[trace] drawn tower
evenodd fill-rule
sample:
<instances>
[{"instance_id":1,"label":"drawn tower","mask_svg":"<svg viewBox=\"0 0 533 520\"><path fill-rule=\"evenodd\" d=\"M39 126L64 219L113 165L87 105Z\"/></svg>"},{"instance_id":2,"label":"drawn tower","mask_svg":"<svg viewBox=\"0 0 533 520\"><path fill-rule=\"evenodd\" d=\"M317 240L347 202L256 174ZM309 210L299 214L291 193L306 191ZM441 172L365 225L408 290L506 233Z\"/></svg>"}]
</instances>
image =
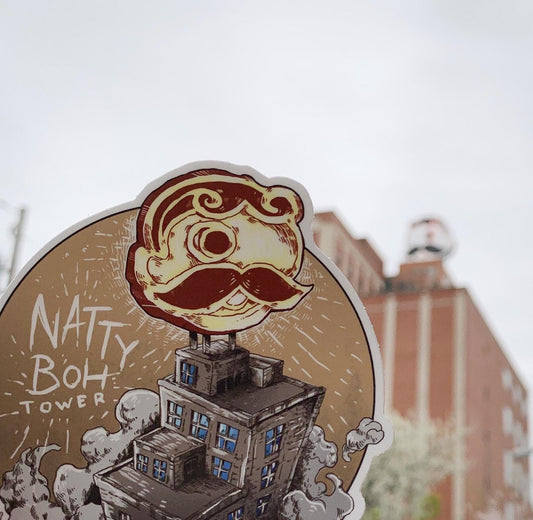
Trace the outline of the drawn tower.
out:
<instances>
[{"instance_id":1,"label":"drawn tower","mask_svg":"<svg viewBox=\"0 0 533 520\"><path fill-rule=\"evenodd\" d=\"M304 204L297 191L278 184L261 184L251 176L212 168L192 171L169 180L147 196L138 214L136 242L129 249L125 272L132 296L146 314L189 331L190 344L177 350L174 373L159 381L161 422L158 428L134 440L133 458L96 474L95 481L99 487L105 515L108 520L235 520L261 518L266 520L276 518L281 500L289 489L301 452L313 426L325 393L325 389L283 376L283 361L253 354L236 343L236 332L258 325L272 312L292 310L314 288L297 281L303 260L304 238L299 225L304 215Z\"/></svg>"},{"instance_id":2,"label":"drawn tower","mask_svg":"<svg viewBox=\"0 0 533 520\"><path fill-rule=\"evenodd\" d=\"M175 372L158 381L161 407L161 426L135 440L133 458L99 473L94 479L100 490L104 512L107 520L136 520L152 518L162 520L234 520L260 518L265 520L277 518L278 506L290 486L302 448L313 426L325 393L324 389L283 375L283 361L253 354L235 343L235 334L213 341L206 335L199 345L196 334L191 334L190 344L176 351Z\"/></svg>"}]
</instances>

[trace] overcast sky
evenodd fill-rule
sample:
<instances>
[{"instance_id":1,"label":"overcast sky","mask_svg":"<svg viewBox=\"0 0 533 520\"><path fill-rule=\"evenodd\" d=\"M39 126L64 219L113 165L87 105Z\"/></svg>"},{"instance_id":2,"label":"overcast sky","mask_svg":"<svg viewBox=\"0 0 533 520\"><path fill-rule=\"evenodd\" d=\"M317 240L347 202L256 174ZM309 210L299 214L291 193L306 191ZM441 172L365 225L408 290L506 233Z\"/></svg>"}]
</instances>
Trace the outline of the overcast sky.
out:
<instances>
[{"instance_id":1,"label":"overcast sky","mask_svg":"<svg viewBox=\"0 0 533 520\"><path fill-rule=\"evenodd\" d=\"M467 286L526 384L533 388L532 268L533 180L533 2L516 0L278 1L40 1L0 0L0 173L2 181L0 215L4 229L12 225L13 208L23 205L29 210L21 261L26 261L49 240L69 226L97 212L132 199L153 179L185 163L209 158L250 165L267 176L288 176L306 186L317 209L336 209L357 236L367 236L385 260L387 274L394 274L404 255L406 228L412 219L428 214L441 216L455 235L458 247L446 265L456 284ZM9 257L10 235L3 231L0 253Z\"/></svg>"}]
</instances>

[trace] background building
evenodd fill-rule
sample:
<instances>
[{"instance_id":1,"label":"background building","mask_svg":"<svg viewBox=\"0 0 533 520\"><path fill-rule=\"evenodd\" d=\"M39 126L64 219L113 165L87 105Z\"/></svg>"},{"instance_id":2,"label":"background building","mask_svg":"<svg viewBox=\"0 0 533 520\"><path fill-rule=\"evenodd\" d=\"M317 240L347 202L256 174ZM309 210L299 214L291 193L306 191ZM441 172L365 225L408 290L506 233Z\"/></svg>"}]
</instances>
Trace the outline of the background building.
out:
<instances>
[{"instance_id":1,"label":"background building","mask_svg":"<svg viewBox=\"0 0 533 520\"><path fill-rule=\"evenodd\" d=\"M391 278L384 277L382 261L366 240L354 238L339 219L332 212L317 214L314 223L314 237L317 244L341 269L358 292L372 321L381 349L384 365L386 407L421 420L425 418L450 421L458 434L459 441L453 454L454 472L436 490L441 498L441 513L439 518L443 520L474 520L477 512L487 510L491 501L496 500L506 519L522 520L530 517L528 459L518 454L528 444L527 392L501 347L466 289L455 286L446 272L442 261L452 248L452 242L443 225L434 219L425 219L413 224L410 231L406 262L400 266L399 273Z\"/></svg>"}]
</instances>

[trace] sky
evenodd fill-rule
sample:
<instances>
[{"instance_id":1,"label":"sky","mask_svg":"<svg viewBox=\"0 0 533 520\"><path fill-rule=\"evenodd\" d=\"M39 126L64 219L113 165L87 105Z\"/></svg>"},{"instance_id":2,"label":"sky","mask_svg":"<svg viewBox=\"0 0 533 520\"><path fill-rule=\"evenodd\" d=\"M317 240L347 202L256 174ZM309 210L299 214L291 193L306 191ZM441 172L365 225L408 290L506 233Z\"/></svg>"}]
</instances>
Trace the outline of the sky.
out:
<instances>
[{"instance_id":1,"label":"sky","mask_svg":"<svg viewBox=\"0 0 533 520\"><path fill-rule=\"evenodd\" d=\"M279 1L142 1L0 0L0 179L0 258L5 265L12 248L11 228L21 205L28 209L19 264L25 263L47 242L68 227L96 213L133 199L147 184L168 171L195 160L217 160L249 165L269 177L286 176L305 185L317 210L336 210L356 237L367 237L384 260L387 275L394 275L405 255L407 227L412 220L431 214L442 218L454 235L456 249L445 265L456 284L468 288L523 381L533 390L532 269L533 243L528 240L533 222L533 66L533 3L528 0L501 0Z\"/></svg>"}]
</instances>

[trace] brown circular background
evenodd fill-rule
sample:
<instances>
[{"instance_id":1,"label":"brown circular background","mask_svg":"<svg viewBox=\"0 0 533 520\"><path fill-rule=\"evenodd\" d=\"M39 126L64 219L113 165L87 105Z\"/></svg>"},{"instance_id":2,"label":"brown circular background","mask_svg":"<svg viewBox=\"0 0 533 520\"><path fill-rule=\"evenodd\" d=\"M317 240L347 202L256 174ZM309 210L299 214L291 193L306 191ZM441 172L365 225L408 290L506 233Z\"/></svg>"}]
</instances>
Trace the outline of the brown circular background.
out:
<instances>
[{"instance_id":1,"label":"brown circular background","mask_svg":"<svg viewBox=\"0 0 533 520\"><path fill-rule=\"evenodd\" d=\"M85 431L100 426L112 431L119 429L113 409L123 393L132 388L146 388L157 391L157 381L174 370L174 350L188 344L187 332L144 313L131 296L124 274L128 248L133 243L138 208L117 213L92 223L72 234L45 254L18 284L0 314L0 437L3 441L0 456L0 473L11 470L25 448L56 443L62 450L49 453L42 461L41 470L52 485L57 467L67 462L85 468L86 463L79 450L81 437ZM291 311L272 314L260 325L237 334L237 343L253 352L282 359L285 363L285 375L328 388L317 422L325 431L326 439L335 442L339 448L339 461L333 471L349 486L357 472L364 452L355 453L350 463L345 463L340 454L347 432L356 428L363 417L374 417L374 371L368 341L354 306L339 283L321 261L306 249L302 271L297 279L305 284L314 284L314 290ZM60 380L60 387L45 395L31 395L36 362L47 368L51 360L55 367L49 370ZM108 374L103 391L99 380L88 380L84 389L81 381L75 388L68 388L62 380L65 370L73 365L83 374L86 365L89 375L101 374L107 368ZM50 330L46 331L34 309L39 294L44 305ZM37 389L44 389L56 381L45 372L38 374ZM120 370L122 355L121 340L125 347L138 340ZM70 367L66 372L66 382L72 387L76 381L78 370ZM55 403L67 402L72 397L70 408L61 410ZM95 392L104 393L104 402L94 402ZM107 307L111 310L82 311L89 307ZM94 318L92 335L87 338L92 314ZM79 326L71 326L77 322L76 302L79 302ZM57 337L57 349L52 343L50 336ZM35 324L32 343L32 315ZM34 401L27 405L20 405L24 401Z\"/></svg>"}]
</instances>

